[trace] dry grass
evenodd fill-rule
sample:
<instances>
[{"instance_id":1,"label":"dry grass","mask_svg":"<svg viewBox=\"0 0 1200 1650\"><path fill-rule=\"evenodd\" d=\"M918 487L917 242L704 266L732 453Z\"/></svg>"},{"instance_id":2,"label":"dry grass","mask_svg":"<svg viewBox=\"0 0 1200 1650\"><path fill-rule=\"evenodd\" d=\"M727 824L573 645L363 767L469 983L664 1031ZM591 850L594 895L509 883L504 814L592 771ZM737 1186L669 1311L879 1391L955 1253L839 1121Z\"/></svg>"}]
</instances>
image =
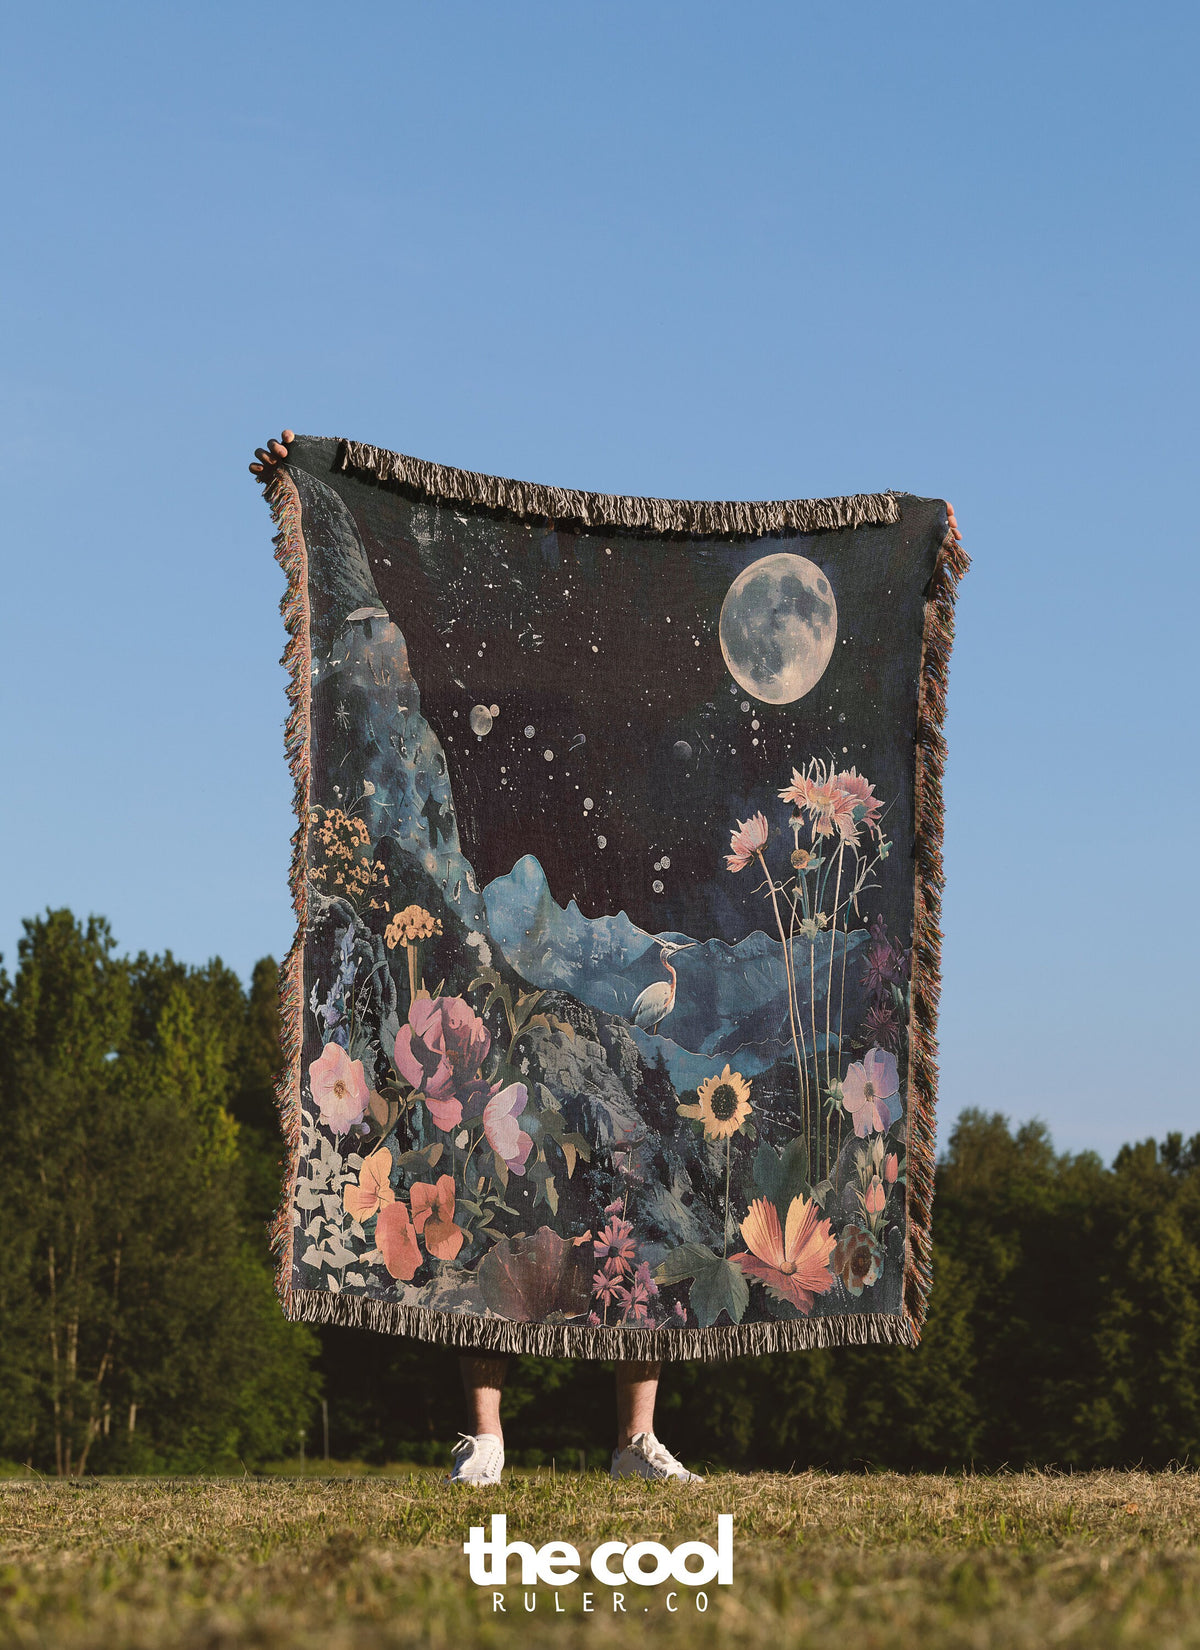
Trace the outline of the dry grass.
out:
<instances>
[{"instance_id":1,"label":"dry grass","mask_svg":"<svg viewBox=\"0 0 1200 1650\"><path fill-rule=\"evenodd\" d=\"M336 1479L10 1482L0 1487L0 1645L79 1647L329 1650L401 1647L617 1646L636 1634L649 1645L785 1650L789 1646L1001 1650L1019 1646L1200 1648L1200 1479L1191 1473L981 1477L713 1476L704 1486L615 1485L599 1474L515 1477L499 1491L447 1490L436 1473ZM604 1538L714 1539L717 1512L735 1515L735 1585L708 1588L708 1614L697 1615L685 1591L675 1616L665 1610L665 1589L625 1589L626 1615L613 1614L608 1590L591 1582L596 1613L581 1615L584 1581L558 1591L564 1613L555 1616L553 1589L539 1588L536 1612L525 1614L520 1587L508 1588L508 1615L493 1615L490 1591L470 1584L461 1550L467 1525L494 1510L508 1513L510 1539L568 1540L586 1554Z\"/></svg>"}]
</instances>

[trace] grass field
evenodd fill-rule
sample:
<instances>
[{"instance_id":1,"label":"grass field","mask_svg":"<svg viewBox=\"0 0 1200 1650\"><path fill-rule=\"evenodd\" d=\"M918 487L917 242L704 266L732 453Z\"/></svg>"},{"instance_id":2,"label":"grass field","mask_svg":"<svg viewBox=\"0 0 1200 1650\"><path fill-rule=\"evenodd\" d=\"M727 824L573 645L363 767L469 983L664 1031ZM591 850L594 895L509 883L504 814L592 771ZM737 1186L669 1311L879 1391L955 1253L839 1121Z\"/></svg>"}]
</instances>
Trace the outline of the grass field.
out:
<instances>
[{"instance_id":1,"label":"grass field","mask_svg":"<svg viewBox=\"0 0 1200 1650\"><path fill-rule=\"evenodd\" d=\"M524 1647L622 1644L761 1647L853 1645L855 1650L1076 1646L1200 1647L1200 1479L1193 1473L983 1477L714 1475L701 1487L613 1483L599 1474L519 1474L497 1491L448 1490L437 1473L404 1469L384 1476L56 1482L11 1480L0 1486L0 1644L75 1650L83 1646L364 1650L366 1646ZM472 1586L461 1550L467 1525L506 1512L510 1539L571 1541L585 1557L603 1539L715 1540L717 1512L735 1516L734 1585L708 1587L706 1614L681 1589L676 1615L664 1608L668 1588L625 1588L625 1614L613 1612L610 1590L588 1580L555 1591L539 1586L536 1611L526 1614L520 1585L507 1588L507 1614L493 1614L491 1590ZM584 1588L593 1593L594 1613L582 1614Z\"/></svg>"}]
</instances>

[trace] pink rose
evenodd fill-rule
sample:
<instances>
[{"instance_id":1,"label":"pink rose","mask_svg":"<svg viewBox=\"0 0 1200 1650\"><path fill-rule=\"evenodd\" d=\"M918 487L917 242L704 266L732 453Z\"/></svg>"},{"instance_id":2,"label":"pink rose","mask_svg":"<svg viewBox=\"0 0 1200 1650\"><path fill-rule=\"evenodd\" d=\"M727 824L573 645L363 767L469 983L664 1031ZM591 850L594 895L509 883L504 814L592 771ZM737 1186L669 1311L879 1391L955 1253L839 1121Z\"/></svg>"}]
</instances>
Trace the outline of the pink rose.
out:
<instances>
[{"instance_id":1,"label":"pink rose","mask_svg":"<svg viewBox=\"0 0 1200 1650\"><path fill-rule=\"evenodd\" d=\"M396 1038L394 1057L402 1078L424 1095L435 1125L447 1133L461 1122L464 1104L479 1098L487 1089L478 1079L479 1068L490 1052L491 1038L482 1020L461 997L440 997L435 999L419 998L410 1005L408 1021Z\"/></svg>"},{"instance_id":2,"label":"pink rose","mask_svg":"<svg viewBox=\"0 0 1200 1650\"><path fill-rule=\"evenodd\" d=\"M863 1138L870 1132L885 1132L900 1115L901 1108L898 1102L893 1106L888 1103L898 1094L898 1069L895 1054L879 1048L871 1048L862 1062L851 1063L843 1081L843 1095L845 1106L852 1116L856 1135Z\"/></svg>"},{"instance_id":3,"label":"pink rose","mask_svg":"<svg viewBox=\"0 0 1200 1650\"><path fill-rule=\"evenodd\" d=\"M346 1050L332 1040L325 1045L320 1056L310 1064L308 1076L313 1099L318 1108L323 1122L339 1137L361 1120L367 1110L370 1094L361 1060L351 1060Z\"/></svg>"},{"instance_id":4,"label":"pink rose","mask_svg":"<svg viewBox=\"0 0 1200 1650\"><path fill-rule=\"evenodd\" d=\"M506 1164L510 1172L523 1175L524 1167L533 1143L531 1136L519 1127L518 1116L526 1107L528 1096L525 1084L516 1083L502 1089L488 1100L483 1111L484 1131L489 1143Z\"/></svg>"}]
</instances>

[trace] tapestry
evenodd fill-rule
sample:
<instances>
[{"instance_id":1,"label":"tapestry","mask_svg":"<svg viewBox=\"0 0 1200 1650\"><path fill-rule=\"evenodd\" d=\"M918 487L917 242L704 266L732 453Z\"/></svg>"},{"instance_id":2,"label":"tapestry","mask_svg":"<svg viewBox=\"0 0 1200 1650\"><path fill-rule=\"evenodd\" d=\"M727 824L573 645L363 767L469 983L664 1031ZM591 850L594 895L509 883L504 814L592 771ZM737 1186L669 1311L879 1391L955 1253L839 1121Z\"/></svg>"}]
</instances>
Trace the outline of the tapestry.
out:
<instances>
[{"instance_id":1,"label":"tapestry","mask_svg":"<svg viewBox=\"0 0 1200 1650\"><path fill-rule=\"evenodd\" d=\"M289 1160L275 1232L281 1300L291 1318L357 1324L472 1349L605 1358L708 1358L834 1344L917 1343L930 1283L945 693L956 584L966 566L941 502L898 493L766 503L691 502L589 494L464 472L345 440L297 438L268 488L283 569L292 709L286 732L298 815L291 880L298 927L282 978L286 1068L279 1089Z\"/></svg>"}]
</instances>

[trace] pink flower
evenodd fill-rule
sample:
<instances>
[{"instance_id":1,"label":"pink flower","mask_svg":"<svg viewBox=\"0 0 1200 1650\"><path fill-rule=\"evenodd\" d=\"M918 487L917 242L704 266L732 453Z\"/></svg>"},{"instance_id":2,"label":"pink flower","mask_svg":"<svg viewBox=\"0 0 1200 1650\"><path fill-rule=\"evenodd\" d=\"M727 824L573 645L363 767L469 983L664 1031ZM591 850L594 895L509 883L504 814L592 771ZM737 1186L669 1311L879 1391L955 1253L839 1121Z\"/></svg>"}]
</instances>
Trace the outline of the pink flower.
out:
<instances>
[{"instance_id":1,"label":"pink flower","mask_svg":"<svg viewBox=\"0 0 1200 1650\"><path fill-rule=\"evenodd\" d=\"M332 1040L325 1045L320 1056L310 1064L308 1075L312 1096L326 1125L339 1136L361 1120L367 1110L370 1095L361 1060L351 1060L346 1050Z\"/></svg>"},{"instance_id":2,"label":"pink flower","mask_svg":"<svg viewBox=\"0 0 1200 1650\"><path fill-rule=\"evenodd\" d=\"M510 1172L523 1175L526 1161L533 1144L531 1136L521 1129L517 1119L526 1106L528 1098L525 1084L515 1083L503 1089L488 1100L483 1111L484 1132L490 1145L506 1164Z\"/></svg>"},{"instance_id":3,"label":"pink flower","mask_svg":"<svg viewBox=\"0 0 1200 1650\"><path fill-rule=\"evenodd\" d=\"M657 1295L658 1287L651 1274L649 1262L643 1261L638 1265L635 1275L636 1281L646 1292L648 1296Z\"/></svg>"},{"instance_id":4,"label":"pink flower","mask_svg":"<svg viewBox=\"0 0 1200 1650\"><path fill-rule=\"evenodd\" d=\"M797 811L805 809L808 805L809 781L799 770L793 768L791 784L778 793L782 801L791 803Z\"/></svg>"},{"instance_id":5,"label":"pink flower","mask_svg":"<svg viewBox=\"0 0 1200 1650\"><path fill-rule=\"evenodd\" d=\"M410 1193L413 1227L416 1233L423 1235L426 1248L430 1255L443 1260L453 1260L462 1246L465 1236L463 1230L454 1222L455 1202L455 1185L452 1175L441 1175L435 1184L417 1183L412 1186Z\"/></svg>"},{"instance_id":6,"label":"pink flower","mask_svg":"<svg viewBox=\"0 0 1200 1650\"><path fill-rule=\"evenodd\" d=\"M621 1273L611 1274L607 1268L595 1273L593 1281L593 1293L607 1306L622 1292Z\"/></svg>"},{"instance_id":7,"label":"pink flower","mask_svg":"<svg viewBox=\"0 0 1200 1650\"><path fill-rule=\"evenodd\" d=\"M867 1187L864 1199L865 1210L868 1215L877 1215L883 1212L886 1202L886 1195L883 1184L878 1175L872 1177Z\"/></svg>"},{"instance_id":8,"label":"pink flower","mask_svg":"<svg viewBox=\"0 0 1200 1650\"><path fill-rule=\"evenodd\" d=\"M895 1106L888 1105L898 1094L898 1070L895 1054L879 1048L871 1048L862 1062L851 1063L843 1080L844 1104L853 1117L856 1136L863 1137L872 1131L885 1132L899 1116L901 1108L897 1099Z\"/></svg>"},{"instance_id":9,"label":"pink flower","mask_svg":"<svg viewBox=\"0 0 1200 1650\"><path fill-rule=\"evenodd\" d=\"M622 1198L617 1198L604 1207L604 1213L611 1215L615 1214L619 1215L623 1212L624 1202Z\"/></svg>"},{"instance_id":10,"label":"pink flower","mask_svg":"<svg viewBox=\"0 0 1200 1650\"><path fill-rule=\"evenodd\" d=\"M388 1271L392 1277L405 1282L410 1281L423 1261L408 1208L403 1202L396 1200L384 1207L380 1213L376 1228L376 1242Z\"/></svg>"},{"instance_id":11,"label":"pink flower","mask_svg":"<svg viewBox=\"0 0 1200 1650\"><path fill-rule=\"evenodd\" d=\"M380 1147L364 1160L357 1183L349 1182L343 1187L343 1206L352 1219L362 1222L379 1212L383 1206L395 1202L395 1195L390 1184L390 1177L393 1167L391 1154L387 1147Z\"/></svg>"},{"instance_id":12,"label":"pink flower","mask_svg":"<svg viewBox=\"0 0 1200 1650\"><path fill-rule=\"evenodd\" d=\"M831 775L809 785L809 809L814 835L833 836L835 829L845 841L852 843L858 839L854 829L852 798L838 784L835 776Z\"/></svg>"},{"instance_id":13,"label":"pink flower","mask_svg":"<svg viewBox=\"0 0 1200 1650\"><path fill-rule=\"evenodd\" d=\"M594 1249L597 1256L609 1256L620 1261L632 1261L636 1246L631 1237L632 1227L630 1223L614 1217L594 1242Z\"/></svg>"},{"instance_id":14,"label":"pink flower","mask_svg":"<svg viewBox=\"0 0 1200 1650\"><path fill-rule=\"evenodd\" d=\"M895 1185L898 1175L898 1157L896 1153L891 1153L886 1156L883 1168L883 1177L888 1185Z\"/></svg>"},{"instance_id":15,"label":"pink flower","mask_svg":"<svg viewBox=\"0 0 1200 1650\"><path fill-rule=\"evenodd\" d=\"M681 1322L686 1322L687 1312L681 1301L677 1300L673 1302L672 1311L673 1315Z\"/></svg>"},{"instance_id":16,"label":"pink flower","mask_svg":"<svg viewBox=\"0 0 1200 1650\"><path fill-rule=\"evenodd\" d=\"M418 998L410 1005L408 1022L397 1035L394 1052L395 1063L405 1081L423 1094L436 1127L447 1133L461 1122L464 1102L475 1100L487 1090L478 1078L479 1069L491 1049L491 1038L484 1023L463 999L455 997L441 997L434 999Z\"/></svg>"},{"instance_id":17,"label":"pink flower","mask_svg":"<svg viewBox=\"0 0 1200 1650\"><path fill-rule=\"evenodd\" d=\"M640 1291L635 1283L626 1291L620 1292L620 1303L623 1308L622 1321L647 1322L649 1317L644 1291Z\"/></svg>"},{"instance_id":18,"label":"pink flower","mask_svg":"<svg viewBox=\"0 0 1200 1650\"><path fill-rule=\"evenodd\" d=\"M594 1311L590 1311L587 1318L587 1323L591 1326L598 1326L602 1323L599 1315Z\"/></svg>"},{"instance_id":19,"label":"pink flower","mask_svg":"<svg viewBox=\"0 0 1200 1650\"><path fill-rule=\"evenodd\" d=\"M746 822L739 821L736 831L731 832L731 852L727 857L727 867L730 872L740 872L765 846L768 835L768 824L764 815L759 811Z\"/></svg>"},{"instance_id":20,"label":"pink flower","mask_svg":"<svg viewBox=\"0 0 1200 1650\"><path fill-rule=\"evenodd\" d=\"M854 840L857 840L857 826L862 825L878 834L879 828L878 821L882 806L881 800L875 796L873 785L853 767L848 770L838 773L836 782L842 791L850 798L854 812L858 813L858 818L853 820Z\"/></svg>"},{"instance_id":21,"label":"pink flower","mask_svg":"<svg viewBox=\"0 0 1200 1650\"><path fill-rule=\"evenodd\" d=\"M836 774L832 767L813 759L806 775L793 768L792 784L779 792L781 799L790 803L799 810L808 810L814 835L832 836L836 828L847 843L857 840L854 828L854 809L857 798L841 784L843 776Z\"/></svg>"},{"instance_id":22,"label":"pink flower","mask_svg":"<svg viewBox=\"0 0 1200 1650\"><path fill-rule=\"evenodd\" d=\"M816 1296L826 1293L834 1283L827 1263L836 1243L828 1219L819 1219L820 1210L814 1201L798 1196L789 1203L785 1227L782 1231L775 1203L755 1198L740 1228L749 1250L728 1257L747 1275L759 1279L776 1298L785 1299L807 1314Z\"/></svg>"}]
</instances>

